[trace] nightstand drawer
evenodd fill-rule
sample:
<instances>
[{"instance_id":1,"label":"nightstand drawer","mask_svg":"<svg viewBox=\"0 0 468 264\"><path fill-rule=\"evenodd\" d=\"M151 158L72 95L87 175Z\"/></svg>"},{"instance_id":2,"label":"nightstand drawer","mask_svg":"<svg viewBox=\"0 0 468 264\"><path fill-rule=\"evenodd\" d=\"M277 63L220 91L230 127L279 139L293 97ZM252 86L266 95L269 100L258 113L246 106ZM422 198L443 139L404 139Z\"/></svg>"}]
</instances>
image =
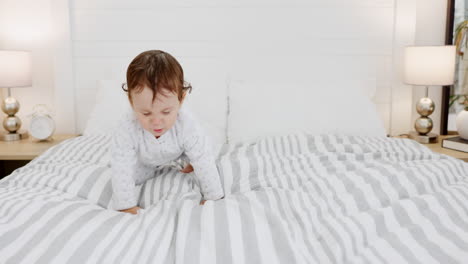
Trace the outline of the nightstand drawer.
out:
<instances>
[{"instance_id":1,"label":"nightstand drawer","mask_svg":"<svg viewBox=\"0 0 468 264\"><path fill-rule=\"evenodd\" d=\"M9 141L11 142L0 141L0 178L10 174L14 170L27 164L27 163L43 153L48 149L53 146L57 145L65 140L73 138L79 135L67 134L58 134L53 136L51 140L47 141L37 141L30 137L17 141Z\"/></svg>"},{"instance_id":2,"label":"nightstand drawer","mask_svg":"<svg viewBox=\"0 0 468 264\"><path fill-rule=\"evenodd\" d=\"M32 160L0 160L0 179L12 173L16 169L24 166Z\"/></svg>"}]
</instances>

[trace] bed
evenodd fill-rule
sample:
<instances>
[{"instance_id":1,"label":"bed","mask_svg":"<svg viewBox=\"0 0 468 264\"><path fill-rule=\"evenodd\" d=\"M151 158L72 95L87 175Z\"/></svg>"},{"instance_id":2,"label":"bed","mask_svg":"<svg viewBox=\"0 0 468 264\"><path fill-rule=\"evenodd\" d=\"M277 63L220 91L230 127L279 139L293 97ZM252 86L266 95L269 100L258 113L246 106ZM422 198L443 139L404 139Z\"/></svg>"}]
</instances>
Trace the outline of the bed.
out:
<instances>
[{"instance_id":1,"label":"bed","mask_svg":"<svg viewBox=\"0 0 468 264\"><path fill-rule=\"evenodd\" d=\"M268 136L253 142L224 145L217 161L226 195L224 200L199 205L201 194L191 174L181 174L176 166L167 165L155 172L155 177L138 186L139 202L143 209L137 216L108 209L112 194L111 187L108 149L110 136L103 135L89 135L70 139L50 149L30 163L0 181L0 254L2 263L465 263L468 258L468 166L460 160L431 152L428 148L408 139L377 137L318 135L298 133L279 136Z\"/></svg>"},{"instance_id":2,"label":"bed","mask_svg":"<svg viewBox=\"0 0 468 264\"><path fill-rule=\"evenodd\" d=\"M435 153L411 140L386 137L409 131L412 90L400 83L402 45L413 43L417 8L413 1L357 1L295 1L291 2L239 1L215 4L210 1L192 2L126 1L50 1L51 25L54 41L39 53L52 58L45 64L59 70L39 72L53 88L58 125L75 127L82 135L55 146L0 181L0 263L241 263L468 263L468 168L465 162ZM177 164L168 164L155 171L154 177L134 189L142 209L136 216L112 210L111 169L109 165L109 132L129 104L120 88L129 62L137 53L149 49L162 49L177 57L194 89L184 103L193 110L213 141L222 182L226 195L225 199L200 205L201 194L193 174L179 174Z\"/></svg>"},{"instance_id":3,"label":"bed","mask_svg":"<svg viewBox=\"0 0 468 264\"><path fill-rule=\"evenodd\" d=\"M468 255L468 167L466 163L448 156L434 153L424 146L408 139L387 137L374 105L360 82L340 84L327 81L314 86L288 82L236 81L229 83L229 91L216 100L219 108L227 107L226 111L213 111L212 104L204 108L207 97L199 96L198 102L186 103L194 108L207 132L213 138L225 199L199 204L202 196L193 174L179 173L180 165L173 163L160 167L152 178L134 188L142 209L136 216L111 209L112 194L109 146L112 122L118 121L121 109L129 109L127 100L122 95L119 81L99 81L95 105L82 136L67 140L55 146L0 181L0 263L426 263L466 263ZM329 108L330 102L323 98L332 98L338 108ZM258 100L267 94L267 100Z\"/></svg>"}]
</instances>

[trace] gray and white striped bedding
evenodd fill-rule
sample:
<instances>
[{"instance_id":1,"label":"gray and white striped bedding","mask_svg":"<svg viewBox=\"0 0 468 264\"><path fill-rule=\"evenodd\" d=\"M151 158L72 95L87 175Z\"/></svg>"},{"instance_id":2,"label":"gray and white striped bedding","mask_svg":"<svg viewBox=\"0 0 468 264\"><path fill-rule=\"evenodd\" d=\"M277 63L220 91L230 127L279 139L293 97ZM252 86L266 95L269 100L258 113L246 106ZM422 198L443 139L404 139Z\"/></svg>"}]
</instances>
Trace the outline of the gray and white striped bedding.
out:
<instances>
[{"instance_id":1,"label":"gray and white striped bedding","mask_svg":"<svg viewBox=\"0 0 468 264\"><path fill-rule=\"evenodd\" d=\"M0 181L0 263L468 263L468 166L463 162L447 156L437 154L411 140L405 139L294 134L275 137L267 137L254 142L225 146L217 161L226 195L225 199L198 205L201 195L192 174L181 174L176 167L167 166L155 172L155 177L135 189L144 210L137 216L107 209L112 196L108 153L109 137L100 135L84 136L68 140L52 148L31 162Z\"/></svg>"}]
</instances>

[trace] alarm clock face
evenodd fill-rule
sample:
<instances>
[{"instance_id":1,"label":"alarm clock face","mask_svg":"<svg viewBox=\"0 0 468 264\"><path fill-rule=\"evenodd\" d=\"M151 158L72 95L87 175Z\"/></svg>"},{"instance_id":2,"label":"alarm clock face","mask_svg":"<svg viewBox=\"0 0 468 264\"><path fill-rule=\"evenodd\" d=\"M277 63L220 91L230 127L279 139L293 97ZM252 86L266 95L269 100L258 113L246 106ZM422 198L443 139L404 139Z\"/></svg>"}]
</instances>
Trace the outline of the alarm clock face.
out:
<instances>
[{"instance_id":1,"label":"alarm clock face","mask_svg":"<svg viewBox=\"0 0 468 264\"><path fill-rule=\"evenodd\" d=\"M37 139L42 140L46 139L52 136L53 133L55 129L55 125L53 119L47 116L37 116L33 118L32 119L30 125L30 132L31 136Z\"/></svg>"}]
</instances>

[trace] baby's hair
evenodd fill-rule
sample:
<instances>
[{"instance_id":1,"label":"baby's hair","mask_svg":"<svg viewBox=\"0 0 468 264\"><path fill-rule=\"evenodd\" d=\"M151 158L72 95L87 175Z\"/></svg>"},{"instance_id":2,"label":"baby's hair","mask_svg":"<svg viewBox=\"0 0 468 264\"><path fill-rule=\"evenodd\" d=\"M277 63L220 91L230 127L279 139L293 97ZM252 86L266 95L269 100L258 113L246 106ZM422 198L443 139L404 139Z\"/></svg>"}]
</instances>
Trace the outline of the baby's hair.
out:
<instances>
[{"instance_id":1,"label":"baby's hair","mask_svg":"<svg viewBox=\"0 0 468 264\"><path fill-rule=\"evenodd\" d=\"M162 88L177 94L179 101L183 99L183 95L187 89L190 93L193 87L184 80L183 69L176 59L168 53L160 50L149 50L141 53L132 60L127 69L126 77L127 83L122 84L122 88L128 95L130 102L132 102L131 91L141 92L145 85L153 90L153 101Z\"/></svg>"}]
</instances>

